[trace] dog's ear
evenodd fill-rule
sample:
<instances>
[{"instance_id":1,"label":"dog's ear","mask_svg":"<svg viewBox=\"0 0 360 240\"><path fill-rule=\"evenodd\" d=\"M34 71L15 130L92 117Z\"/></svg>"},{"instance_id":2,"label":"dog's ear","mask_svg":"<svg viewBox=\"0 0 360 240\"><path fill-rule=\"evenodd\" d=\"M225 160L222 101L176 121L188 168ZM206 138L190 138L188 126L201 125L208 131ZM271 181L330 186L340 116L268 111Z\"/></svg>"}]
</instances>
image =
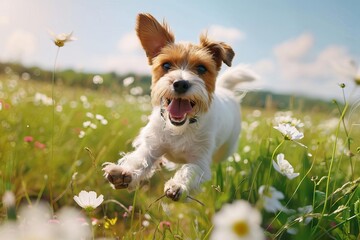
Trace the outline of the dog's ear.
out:
<instances>
[{"instance_id":1,"label":"dog's ear","mask_svg":"<svg viewBox=\"0 0 360 240\"><path fill-rule=\"evenodd\" d=\"M137 16L136 27L136 32L145 51L150 65L152 64L152 59L157 56L163 47L171 43L174 43L174 36L165 22L164 21L161 25L151 14L142 13Z\"/></svg>"},{"instance_id":2,"label":"dog's ear","mask_svg":"<svg viewBox=\"0 0 360 240\"><path fill-rule=\"evenodd\" d=\"M216 42L209 40L206 34L202 34L200 37L200 45L205 48L207 48L209 52L213 55L213 59L215 60L218 70L220 68L223 61L227 66L231 66L233 58L235 54L232 48L228 45L222 42Z\"/></svg>"}]
</instances>

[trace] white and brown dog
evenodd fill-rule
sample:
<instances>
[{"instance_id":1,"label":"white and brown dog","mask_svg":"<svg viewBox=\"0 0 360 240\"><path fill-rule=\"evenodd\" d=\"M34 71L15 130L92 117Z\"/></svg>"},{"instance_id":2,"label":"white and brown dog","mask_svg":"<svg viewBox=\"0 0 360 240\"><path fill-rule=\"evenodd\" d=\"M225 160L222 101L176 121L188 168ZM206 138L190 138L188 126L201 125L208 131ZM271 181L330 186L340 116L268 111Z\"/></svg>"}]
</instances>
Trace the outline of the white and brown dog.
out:
<instances>
[{"instance_id":1,"label":"white and brown dog","mask_svg":"<svg viewBox=\"0 0 360 240\"><path fill-rule=\"evenodd\" d=\"M211 162L225 159L236 151L240 130L240 108L239 103L231 89L240 82L253 80L255 76L252 72L240 67L232 69L225 73L216 81L218 73L223 62L230 67L234 56L234 52L231 47L222 42L215 42L208 39L206 35L201 35L200 44L180 43L175 43L174 36L165 23L161 24L151 14L139 14L137 18L136 32L145 51L152 69L152 78L151 93L153 108L148 124L141 130L140 134L133 142L134 151L127 154L120 159L117 164L105 163L103 170L108 181L117 189L127 188L133 191L140 182L151 177L155 169L155 163L164 158L172 162L182 164L173 177L164 186L165 195L173 200L185 199L191 191L198 189L201 183L211 178Z\"/></svg>"}]
</instances>

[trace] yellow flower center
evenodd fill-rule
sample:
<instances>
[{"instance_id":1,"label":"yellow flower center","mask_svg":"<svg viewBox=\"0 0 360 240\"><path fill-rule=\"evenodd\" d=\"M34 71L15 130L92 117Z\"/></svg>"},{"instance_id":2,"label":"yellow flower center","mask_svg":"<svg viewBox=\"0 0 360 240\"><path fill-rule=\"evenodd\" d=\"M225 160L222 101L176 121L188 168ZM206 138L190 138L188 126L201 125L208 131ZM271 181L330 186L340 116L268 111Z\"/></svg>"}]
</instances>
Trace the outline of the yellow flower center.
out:
<instances>
[{"instance_id":1,"label":"yellow flower center","mask_svg":"<svg viewBox=\"0 0 360 240\"><path fill-rule=\"evenodd\" d=\"M236 222L233 225L233 230L239 237L243 237L247 235L248 235L249 231L249 225L246 223L248 222L242 221L241 220Z\"/></svg>"},{"instance_id":2,"label":"yellow flower center","mask_svg":"<svg viewBox=\"0 0 360 240\"><path fill-rule=\"evenodd\" d=\"M358 76L356 76L355 79L354 79L356 84L359 85L360 85L360 75Z\"/></svg>"},{"instance_id":3,"label":"yellow flower center","mask_svg":"<svg viewBox=\"0 0 360 240\"><path fill-rule=\"evenodd\" d=\"M58 40L54 40L55 45L59 47L63 47L64 45L64 41Z\"/></svg>"}]
</instances>

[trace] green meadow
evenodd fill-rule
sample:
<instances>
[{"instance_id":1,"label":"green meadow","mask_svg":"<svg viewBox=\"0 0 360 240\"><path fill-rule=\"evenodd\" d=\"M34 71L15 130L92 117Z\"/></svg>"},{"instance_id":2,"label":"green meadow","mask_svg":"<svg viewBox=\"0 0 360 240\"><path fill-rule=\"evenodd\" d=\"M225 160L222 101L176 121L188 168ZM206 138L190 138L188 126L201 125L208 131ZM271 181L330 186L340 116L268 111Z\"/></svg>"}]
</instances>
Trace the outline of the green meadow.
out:
<instances>
[{"instance_id":1,"label":"green meadow","mask_svg":"<svg viewBox=\"0 0 360 240\"><path fill-rule=\"evenodd\" d=\"M23 219L20 209L45 204L51 211L51 219L56 217L56 213L67 206L84 213L92 231L91 239L210 239L215 227L212 219L224 206L241 199L250 203L261 215L261 227L267 239L359 239L360 219L360 104L346 95L342 101L328 102L325 108L323 102L312 102L311 107L300 103L297 97L282 98L285 107L269 103L257 106L248 104L247 98L255 98L250 92L243 100L242 113L242 129L238 151L232 157L212 165L212 180L204 184L200 192L187 198L187 202L173 202L162 195L164 183L175 173L165 167L155 173L154 177L133 192L112 189L103 176L102 167L103 162L117 162L122 153L132 151L131 143L145 124L151 111L149 89L135 81L128 86L87 83L85 87L56 79L52 84L51 72L44 81L40 81L32 74L25 74L8 67L0 76L0 193L11 192L15 197L14 206L10 207L2 199L0 207L0 235L10 221L15 224ZM104 196L103 203L90 213L84 210L72 199L82 190L95 192ZM294 124L304 137L295 141L287 139L275 127L280 117L299 121ZM276 160L281 152L299 175L291 179L275 170L272 160ZM270 186L282 194L274 205ZM339 88L339 99L343 98L341 86ZM265 186L264 192L260 191L261 186Z\"/></svg>"}]
</instances>

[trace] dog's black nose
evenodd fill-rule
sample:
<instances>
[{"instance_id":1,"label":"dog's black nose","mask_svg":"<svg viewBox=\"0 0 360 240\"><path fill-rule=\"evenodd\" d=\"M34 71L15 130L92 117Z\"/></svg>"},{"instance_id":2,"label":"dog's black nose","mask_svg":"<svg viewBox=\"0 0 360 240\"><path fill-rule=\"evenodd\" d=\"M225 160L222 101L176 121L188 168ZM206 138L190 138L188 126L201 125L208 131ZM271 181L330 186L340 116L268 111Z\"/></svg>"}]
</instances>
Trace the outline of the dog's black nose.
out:
<instances>
[{"instance_id":1,"label":"dog's black nose","mask_svg":"<svg viewBox=\"0 0 360 240\"><path fill-rule=\"evenodd\" d=\"M175 92L181 94L186 92L190 87L190 83L188 81L184 80L178 80L173 83L173 87Z\"/></svg>"}]
</instances>

